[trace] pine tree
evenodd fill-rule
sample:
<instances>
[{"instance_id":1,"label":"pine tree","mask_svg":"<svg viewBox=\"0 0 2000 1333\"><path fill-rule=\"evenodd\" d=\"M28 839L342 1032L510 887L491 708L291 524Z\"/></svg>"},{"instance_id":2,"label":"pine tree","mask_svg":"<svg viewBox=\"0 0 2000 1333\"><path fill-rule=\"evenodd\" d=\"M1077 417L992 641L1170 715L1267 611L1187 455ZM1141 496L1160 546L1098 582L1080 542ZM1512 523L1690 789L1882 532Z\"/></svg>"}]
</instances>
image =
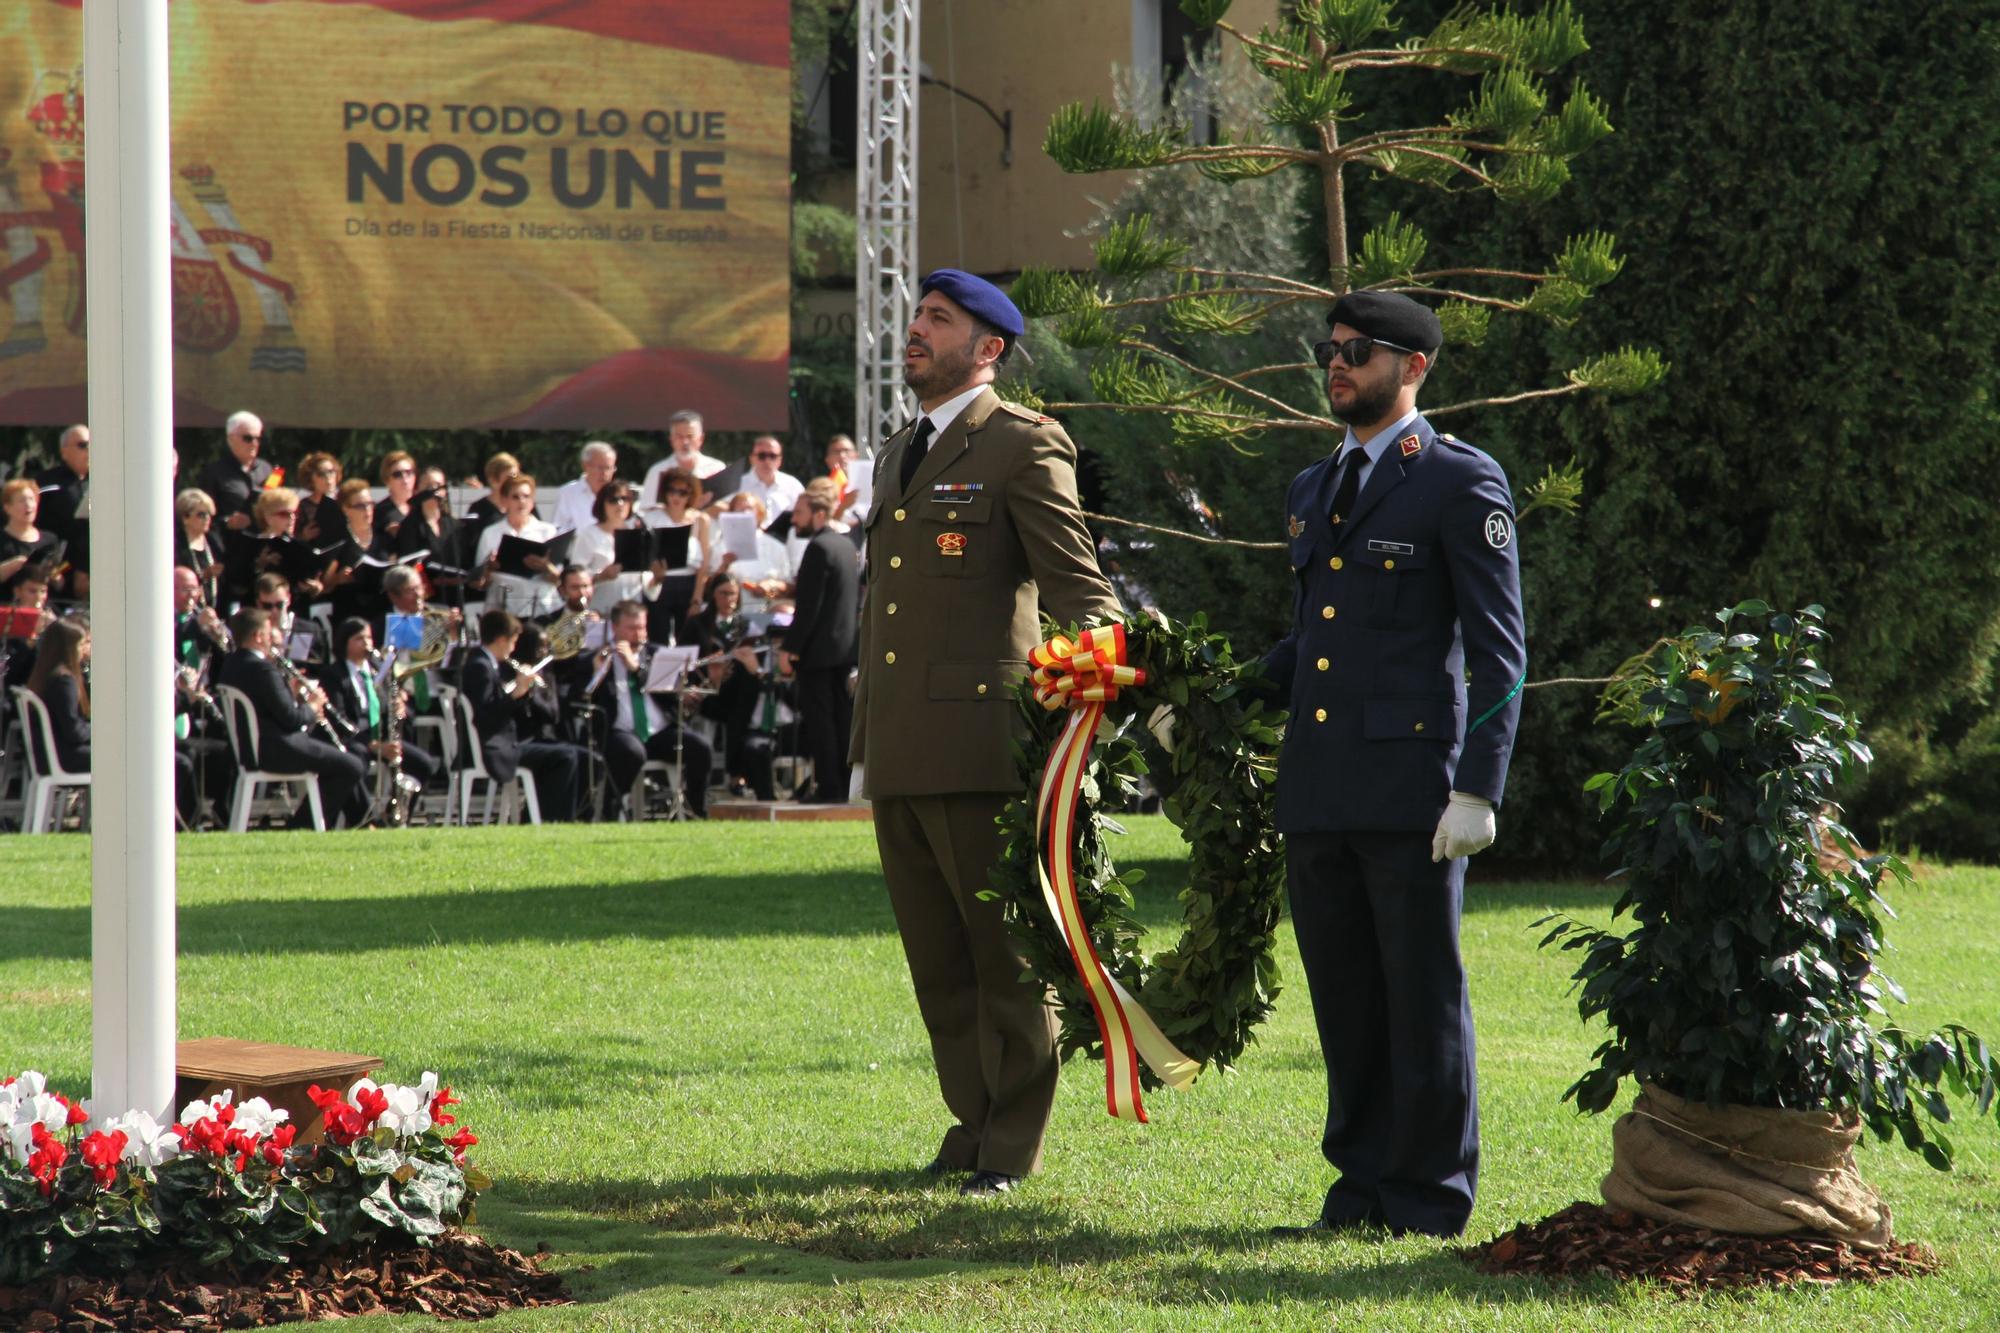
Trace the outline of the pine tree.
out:
<instances>
[{"instance_id":1,"label":"pine tree","mask_svg":"<svg viewBox=\"0 0 2000 1333\"><path fill-rule=\"evenodd\" d=\"M1308 359L1229 366L1213 353L1231 342L1269 354L1273 340L1248 337L1363 288L1408 294L1436 306L1449 345L1478 345L1498 318L1528 316L1564 326L1624 266L1613 236L1597 230L1573 237L1538 271L1471 266L1432 259L1429 238L1395 212L1351 242L1355 184L1400 181L1444 192L1486 191L1510 206L1544 202L1570 179L1570 161L1612 130L1603 106L1580 85L1555 105L1545 80L1588 48L1569 0L1557 0L1532 16L1472 4L1453 10L1427 33L1398 42L1393 0L1294 0L1276 24L1251 35L1227 21L1229 0L1181 0L1181 12L1235 44L1264 83L1261 126L1223 126L1209 143L1197 142L1185 123L1152 124L1094 102L1063 107L1052 120L1043 148L1068 173L1150 171L1190 164L1209 180L1232 184L1294 169L1315 178L1325 271L1310 275L1215 267L1141 213L1113 223L1095 244L1095 271L1084 276L1035 267L1022 273L1011 294L1026 316L1052 319L1055 335L1088 358L1092 399L1044 402L1050 410L1105 408L1153 417L1178 444L1226 443L1243 451L1271 431L1340 432L1346 427L1325 412L1317 367ZM1668 367L1652 350L1628 346L1583 360L1555 384L1425 408L1431 419L1481 407L1585 392L1636 393L1658 384ZM1362 98L1395 74L1469 83L1459 104L1427 125L1369 126ZM1582 475L1572 466L1552 469L1522 490L1520 510L1576 507Z\"/></svg>"}]
</instances>

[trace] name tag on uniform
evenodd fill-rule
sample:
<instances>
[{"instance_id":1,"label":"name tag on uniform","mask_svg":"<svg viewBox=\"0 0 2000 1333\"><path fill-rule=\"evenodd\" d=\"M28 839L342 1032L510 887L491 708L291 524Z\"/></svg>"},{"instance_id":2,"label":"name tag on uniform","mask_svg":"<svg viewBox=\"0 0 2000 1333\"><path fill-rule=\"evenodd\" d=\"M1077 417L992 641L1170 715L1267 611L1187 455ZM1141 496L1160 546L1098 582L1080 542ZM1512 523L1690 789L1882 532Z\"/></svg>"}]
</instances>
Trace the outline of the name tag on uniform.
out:
<instances>
[{"instance_id":1,"label":"name tag on uniform","mask_svg":"<svg viewBox=\"0 0 2000 1333\"><path fill-rule=\"evenodd\" d=\"M1414 555L1414 546L1410 544L1372 539L1367 541L1367 549L1371 551L1395 554Z\"/></svg>"}]
</instances>

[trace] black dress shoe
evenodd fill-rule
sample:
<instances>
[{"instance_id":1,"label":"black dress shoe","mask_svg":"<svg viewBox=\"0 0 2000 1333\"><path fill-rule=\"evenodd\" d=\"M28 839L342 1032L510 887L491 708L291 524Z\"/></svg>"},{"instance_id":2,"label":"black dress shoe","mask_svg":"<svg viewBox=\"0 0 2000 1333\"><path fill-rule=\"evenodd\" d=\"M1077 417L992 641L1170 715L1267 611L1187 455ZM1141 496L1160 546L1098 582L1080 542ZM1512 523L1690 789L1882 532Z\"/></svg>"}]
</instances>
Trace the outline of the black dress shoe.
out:
<instances>
[{"instance_id":1,"label":"black dress shoe","mask_svg":"<svg viewBox=\"0 0 2000 1333\"><path fill-rule=\"evenodd\" d=\"M1320 1217L1303 1226L1279 1225L1270 1228L1269 1233L1273 1238L1294 1239L1328 1238L1345 1233L1380 1227L1382 1223L1380 1219L1365 1217L1344 1218L1336 1220Z\"/></svg>"},{"instance_id":2,"label":"black dress shoe","mask_svg":"<svg viewBox=\"0 0 2000 1333\"><path fill-rule=\"evenodd\" d=\"M971 1169L953 1164L941 1154L923 1168L923 1174L930 1177L940 1178L964 1173Z\"/></svg>"},{"instance_id":3,"label":"black dress shoe","mask_svg":"<svg viewBox=\"0 0 2000 1333\"><path fill-rule=\"evenodd\" d=\"M995 1171L979 1170L959 1189L962 1195L977 1197L990 1197L1014 1191L1021 1177Z\"/></svg>"}]
</instances>

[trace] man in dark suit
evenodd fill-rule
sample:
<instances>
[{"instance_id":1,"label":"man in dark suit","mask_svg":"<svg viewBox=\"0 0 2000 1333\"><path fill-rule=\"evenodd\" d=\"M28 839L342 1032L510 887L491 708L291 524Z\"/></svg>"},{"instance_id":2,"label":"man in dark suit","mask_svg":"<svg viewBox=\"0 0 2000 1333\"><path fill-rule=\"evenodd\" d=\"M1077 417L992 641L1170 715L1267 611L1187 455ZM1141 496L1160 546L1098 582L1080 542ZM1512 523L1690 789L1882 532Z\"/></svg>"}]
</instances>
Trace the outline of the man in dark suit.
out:
<instances>
[{"instance_id":1,"label":"man in dark suit","mask_svg":"<svg viewBox=\"0 0 2000 1333\"><path fill-rule=\"evenodd\" d=\"M545 820L564 822L574 820L581 753L576 746L561 742L520 739L517 723L536 678L510 660L521 633L521 621L510 612L496 609L484 612L480 620L480 647L468 653L461 669L460 689L471 708L487 771L497 782L511 781L523 765L534 775L540 812Z\"/></svg>"},{"instance_id":2,"label":"man in dark suit","mask_svg":"<svg viewBox=\"0 0 2000 1333\"><path fill-rule=\"evenodd\" d=\"M859 560L853 541L830 527L832 513L838 502L837 487L824 477L807 484L792 510L792 532L808 541L797 570L794 620L780 644L779 669L795 676L804 753L812 760L814 789L804 800L821 803L846 803L851 773L846 758L854 714L848 679L856 663L859 629Z\"/></svg>"},{"instance_id":3,"label":"man in dark suit","mask_svg":"<svg viewBox=\"0 0 2000 1333\"><path fill-rule=\"evenodd\" d=\"M229 418L225 428L227 453L204 466L195 483L215 501L216 522L232 534L250 529L254 525L250 506L272 475L272 465L259 457L265 430L260 419L248 411L238 411Z\"/></svg>"},{"instance_id":4,"label":"man in dark suit","mask_svg":"<svg viewBox=\"0 0 2000 1333\"><path fill-rule=\"evenodd\" d=\"M687 730L679 712L678 693L649 693L643 688L659 646L646 641L647 614L643 603L628 598L614 604L609 617L610 642L597 663L587 696L596 709L595 734L610 775L609 801L630 790L647 760L673 764L678 746L688 806L697 818L707 818L707 791L713 763L713 749L703 737Z\"/></svg>"},{"instance_id":5,"label":"man in dark suit","mask_svg":"<svg viewBox=\"0 0 2000 1333\"><path fill-rule=\"evenodd\" d=\"M1265 672L1291 708L1278 774L1276 821L1287 842L1288 895L1328 1073L1328 1110L1321 1150L1340 1174L1310 1226L1276 1228L1280 1235L1324 1234L1363 1225L1451 1237L1463 1230L1475 1196L1478 1156L1474 1029L1457 942L1466 858L1493 842L1527 663L1510 492L1502 469L1481 451L1433 430L1416 409L1417 393L1443 339L1436 315L1407 296L1362 291L1344 295L1330 313L1331 339L1315 347L1334 415L1349 424L1340 449L1298 475L1287 494L1287 529L1296 581L1293 629L1264 659Z\"/></svg>"},{"instance_id":6,"label":"man in dark suit","mask_svg":"<svg viewBox=\"0 0 2000 1333\"><path fill-rule=\"evenodd\" d=\"M223 658L217 672L217 682L244 692L256 714L258 737L255 753L237 756L242 766L284 773L314 773L319 779L325 814L330 824L343 822L353 828L364 820L369 803L364 760L312 733L327 708L324 692L315 687L303 698L297 697L279 667L270 658L277 652L270 614L254 607L239 610L230 622L236 648ZM292 825L297 828L308 822L303 810L293 815Z\"/></svg>"},{"instance_id":7,"label":"man in dark suit","mask_svg":"<svg viewBox=\"0 0 2000 1333\"><path fill-rule=\"evenodd\" d=\"M972 1198L1005 1193L1039 1166L1058 1073L1053 1017L1041 987L1026 983L997 901L979 898L1004 844L995 819L1022 790L1011 747L1023 729L1011 691L1041 637L1039 606L1061 623L1089 627L1118 614L1117 597L1100 570L1076 495L1074 446L1053 419L1000 400L991 387L998 366L1025 329L1018 309L991 283L953 269L928 276L906 339L905 381L921 401L922 417L886 442L876 461L867 535L866 590L851 759L862 763L884 874L946 1102L956 1122L944 1134L933 1170L971 1172L961 1189Z\"/></svg>"},{"instance_id":8,"label":"man in dark suit","mask_svg":"<svg viewBox=\"0 0 2000 1333\"><path fill-rule=\"evenodd\" d=\"M59 461L35 477L40 490L37 522L40 528L66 543L65 562L68 566L66 596L77 601L88 601L90 535L88 497L90 465L90 431L86 425L78 424L67 428L58 440Z\"/></svg>"}]
</instances>

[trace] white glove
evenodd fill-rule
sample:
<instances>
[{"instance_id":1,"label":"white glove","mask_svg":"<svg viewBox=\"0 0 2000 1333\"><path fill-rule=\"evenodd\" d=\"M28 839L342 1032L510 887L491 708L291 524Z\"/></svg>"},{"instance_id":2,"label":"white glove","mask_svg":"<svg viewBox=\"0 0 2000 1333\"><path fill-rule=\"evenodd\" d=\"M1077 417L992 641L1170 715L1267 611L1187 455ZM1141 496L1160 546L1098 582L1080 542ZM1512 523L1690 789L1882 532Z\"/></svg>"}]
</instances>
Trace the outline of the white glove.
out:
<instances>
[{"instance_id":1,"label":"white glove","mask_svg":"<svg viewBox=\"0 0 2000 1333\"><path fill-rule=\"evenodd\" d=\"M1146 727L1163 749L1170 755L1175 751L1175 719L1172 709L1166 705L1159 705L1147 719Z\"/></svg>"},{"instance_id":2,"label":"white glove","mask_svg":"<svg viewBox=\"0 0 2000 1333\"><path fill-rule=\"evenodd\" d=\"M1452 791L1434 836L1432 846L1432 862L1470 856L1490 846L1496 838L1496 822L1492 804L1488 799Z\"/></svg>"}]
</instances>

